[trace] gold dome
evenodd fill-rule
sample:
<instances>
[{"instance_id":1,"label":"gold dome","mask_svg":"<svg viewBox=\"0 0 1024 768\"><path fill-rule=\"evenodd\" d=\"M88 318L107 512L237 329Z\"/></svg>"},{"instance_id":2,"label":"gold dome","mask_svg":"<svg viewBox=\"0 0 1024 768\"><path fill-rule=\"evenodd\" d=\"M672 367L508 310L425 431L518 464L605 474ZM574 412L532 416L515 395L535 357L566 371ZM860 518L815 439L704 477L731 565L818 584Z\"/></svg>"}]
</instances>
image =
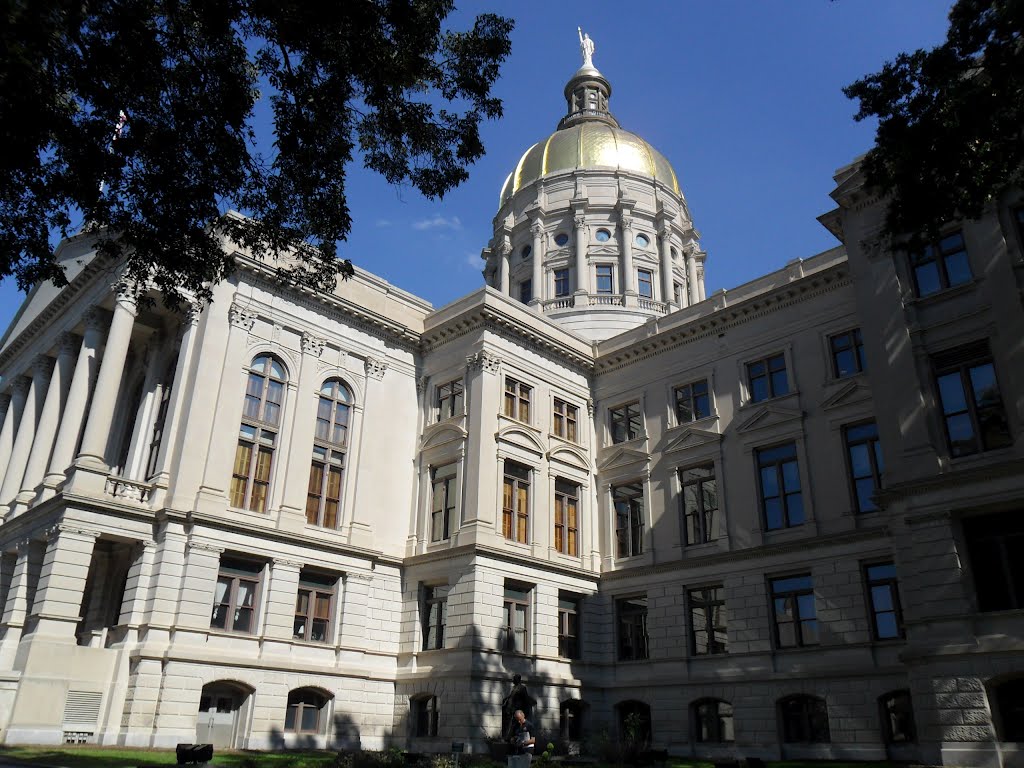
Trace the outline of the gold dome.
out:
<instances>
[{"instance_id":1,"label":"gold dome","mask_svg":"<svg viewBox=\"0 0 1024 768\"><path fill-rule=\"evenodd\" d=\"M557 131L545 140L530 147L522 156L515 169L507 178L501 191L499 206L505 204L515 193L548 174L579 169L602 169L621 170L653 177L681 196L677 177L672 167L664 156L636 134L597 120L587 120Z\"/></svg>"}]
</instances>

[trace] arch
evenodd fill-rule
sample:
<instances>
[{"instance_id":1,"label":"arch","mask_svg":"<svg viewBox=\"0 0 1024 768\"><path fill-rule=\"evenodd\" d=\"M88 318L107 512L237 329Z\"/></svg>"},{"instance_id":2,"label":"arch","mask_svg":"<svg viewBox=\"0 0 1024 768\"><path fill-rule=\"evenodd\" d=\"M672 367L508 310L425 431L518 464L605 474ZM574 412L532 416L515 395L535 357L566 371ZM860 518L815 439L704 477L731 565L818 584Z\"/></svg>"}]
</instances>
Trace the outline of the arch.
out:
<instances>
[{"instance_id":1,"label":"arch","mask_svg":"<svg viewBox=\"0 0 1024 768\"><path fill-rule=\"evenodd\" d=\"M438 697L434 693L420 692L410 697L410 737L417 738L435 737L438 735L439 723Z\"/></svg>"},{"instance_id":2,"label":"arch","mask_svg":"<svg viewBox=\"0 0 1024 768\"><path fill-rule=\"evenodd\" d=\"M240 681L228 679L221 679L204 684L200 693L196 727L196 743L206 743L213 744L215 748L241 748L245 746L245 729L255 689L250 685Z\"/></svg>"},{"instance_id":3,"label":"arch","mask_svg":"<svg viewBox=\"0 0 1024 768\"><path fill-rule=\"evenodd\" d=\"M325 689L314 686L295 688L288 695L285 714L284 731L288 733L320 735L324 733L329 719L326 715L328 706L333 697L331 693Z\"/></svg>"},{"instance_id":4,"label":"arch","mask_svg":"<svg viewBox=\"0 0 1024 768\"><path fill-rule=\"evenodd\" d=\"M522 427L523 426L513 424L499 429L497 436L500 441L505 441L528 449L535 452L542 457L546 452L546 448L543 444L538 436L531 431ZM518 441L513 439L515 437L521 438Z\"/></svg>"},{"instance_id":5,"label":"arch","mask_svg":"<svg viewBox=\"0 0 1024 768\"><path fill-rule=\"evenodd\" d=\"M615 705L619 741L627 751L637 751L645 749L650 745L652 735L651 722L651 706L641 700L625 700Z\"/></svg>"},{"instance_id":6,"label":"arch","mask_svg":"<svg viewBox=\"0 0 1024 768\"><path fill-rule=\"evenodd\" d=\"M910 690L902 689L887 692L878 697L878 702L883 738L886 744L896 744L913 743L917 741Z\"/></svg>"},{"instance_id":7,"label":"arch","mask_svg":"<svg viewBox=\"0 0 1024 768\"><path fill-rule=\"evenodd\" d=\"M269 352L260 352L254 356L247 371L241 422L230 484L229 503L231 507L262 513L267 511L270 494L270 484L281 430L288 370L277 356Z\"/></svg>"},{"instance_id":8,"label":"arch","mask_svg":"<svg viewBox=\"0 0 1024 768\"><path fill-rule=\"evenodd\" d=\"M546 454L549 461L558 461L574 468L585 471L589 470L590 463L586 453L582 450L573 446L565 445L559 445Z\"/></svg>"},{"instance_id":9,"label":"arch","mask_svg":"<svg viewBox=\"0 0 1024 768\"><path fill-rule=\"evenodd\" d=\"M805 694L796 694L779 699L777 705L779 723L783 743L830 743L830 735L827 705L825 699Z\"/></svg>"},{"instance_id":10,"label":"arch","mask_svg":"<svg viewBox=\"0 0 1024 768\"><path fill-rule=\"evenodd\" d=\"M426 450L452 442L461 442L467 439L469 433L459 425L449 422L441 422L443 423L429 425L423 431L421 439L421 450Z\"/></svg>"},{"instance_id":11,"label":"arch","mask_svg":"<svg viewBox=\"0 0 1024 768\"><path fill-rule=\"evenodd\" d=\"M694 735L694 740L699 743L727 743L735 741L734 730L733 708L731 703L721 699L707 697L693 701L690 706L692 731Z\"/></svg>"},{"instance_id":12,"label":"arch","mask_svg":"<svg viewBox=\"0 0 1024 768\"><path fill-rule=\"evenodd\" d=\"M987 686L989 703L992 711L994 724L998 740L1002 742L1024 742L1024 676L1015 676L992 681Z\"/></svg>"},{"instance_id":13,"label":"arch","mask_svg":"<svg viewBox=\"0 0 1024 768\"><path fill-rule=\"evenodd\" d=\"M585 733L585 719L590 705L583 700L570 698L562 701L559 706L560 720L560 736L562 740L573 742L582 741Z\"/></svg>"}]
</instances>

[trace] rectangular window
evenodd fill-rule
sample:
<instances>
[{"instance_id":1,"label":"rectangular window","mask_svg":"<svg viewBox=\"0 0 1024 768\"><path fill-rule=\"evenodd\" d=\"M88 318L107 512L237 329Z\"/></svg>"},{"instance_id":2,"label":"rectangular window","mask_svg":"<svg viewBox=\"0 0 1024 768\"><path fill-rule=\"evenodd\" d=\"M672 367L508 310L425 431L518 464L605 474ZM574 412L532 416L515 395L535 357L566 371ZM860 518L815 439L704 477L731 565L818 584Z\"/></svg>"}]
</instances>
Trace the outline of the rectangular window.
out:
<instances>
[{"instance_id":1,"label":"rectangular window","mask_svg":"<svg viewBox=\"0 0 1024 768\"><path fill-rule=\"evenodd\" d=\"M255 613L257 594L263 568L263 564L247 561L222 557L214 596L211 620L211 628L240 633L251 634L255 631Z\"/></svg>"},{"instance_id":2,"label":"rectangular window","mask_svg":"<svg viewBox=\"0 0 1024 768\"><path fill-rule=\"evenodd\" d=\"M613 293L613 266L609 264L598 264L596 267L596 292L600 294L609 294Z\"/></svg>"},{"instance_id":3,"label":"rectangular window","mask_svg":"<svg viewBox=\"0 0 1024 768\"><path fill-rule=\"evenodd\" d=\"M610 428L612 443L618 443L639 438L642 434L642 420L639 402L633 402L621 406L609 409Z\"/></svg>"},{"instance_id":4,"label":"rectangular window","mask_svg":"<svg viewBox=\"0 0 1024 768\"><path fill-rule=\"evenodd\" d=\"M688 598L691 620L690 630L691 648L693 655L710 655L727 653L727 621L723 587L720 585L688 590Z\"/></svg>"},{"instance_id":5,"label":"rectangular window","mask_svg":"<svg viewBox=\"0 0 1024 768\"><path fill-rule=\"evenodd\" d=\"M878 640L898 638L903 636L903 625L898 592L896 568L892 562L865 565L864 572L871 612L873 637Z\"/></svg>"},{"instance_id":6,"label":"rectangular window","mask_svg":"<svg viewBox=\"0 0 1024 768\"><path fill-rule=\"evenodd\" d=\"M650 270L640 269L637 271L638 295L643 298L653 299L653 274Z\"/></svg>"},{"instance_id":7,"label":"rectangular window","mask_svg":"<svg viewBox=\"0 0 1024 768\"><path fill-rule=\"evenodd\" d=\"M972 275L962 234L958 231L947 236L937 243L929 244L922 249L911 254L910 259L916 296L925 297L946 289L970 282Z\"/></svg>"},{"instance_id":8,"label":"rectangular window","mask_svg":"<svg viewBox=\"0 0 1024 768\"><path fill-rule=\"evenodd\" d=\"M328 575L303 570L300 574L293 627L293 639L319 643L328 643L332 640L330 629L332 610L337 579Z\"/></svg>"},{"instance_id":9,"label":"rectangular window","mask_svg":"<svg viewBox=\"0 0 1024 768\"><path fill-rule=\"evenodd\" d=\"M277 434L271 431L242 422L239 429L239 435L231 482L230 505L235 508L259 512L266 512L267 497Z\"/></svg>"},{"instance_id":10,"label":"rectangular window","mask_svg":"<svg viewBox=\"0 0 1024 768\"><path fill-rule=\"evenodd\" d=\"M436 387L435 421L441 421L462 415L464 411L464 388L463 381L461 378Z\"/></svg>"},{"instance_id":11,"label":"rectangular window","mask_svg":"<svg viewBox=\"0 0 1024 768\"><path fill-rule=\"evenodd\" d=\"M457 465L452 464L432 469L431 539L434 542L446 540L450 537L450 529L455 513Z\"/></svg>"},{"instance_id":12,"label":"rectangular window","mask_svg":"<svg viewBox=\"0 0 1024 768\"><path fill-rule=\"evenodd\" d=\"M530 468L505 460L504 465L503 498L503 533L506 539L522 543L528 543L529 505Z\"/></svg>"},{"instance_id":13,"label":"rectangular window","mask_svg":"<svg viewBox=\"0 0 1024 768\"><path fill-rule=\"evenodd\" d=\"M866 370L866 365L861 330L857 328L830 337L829 341L832 358L833 374L836 378L842 378L854 375Z\"/></svg>"},{"instance_id":14,"label":"rectangular window","mask_svg":"<svg viewBox=\"0 0 1024 768\"><path fill-rule=\"evenodd\" d=\"M643 548L644 514L643 487L640 483L612 487L613 504L615 512L615 517L617 548L618 557L622 558L642 554Z\"/></svg>"},{"instance_id":15,"label":"rectangular window","mask_svg":"<svg viewBox=\"0 0 1024 768\"><path fill-rule=\"evenodd\" d=\"M1024 550L1024 510L1013 511L968 518L963 521L963 528L979 610L983 612L1020 609L1024 608L1024 559L1021 555Z\"/></svg>"},{"instance_id":16,"label":"rectangular window","mask_svg":"<svg viewBox=\"0 0 1024 768\"><path fill-rule=\"evenodd\" d=\"M315 443L312 450L312 458L309 482L307 490L306 519L309 524L330 528L337 528L344 472L345 451L333 449Z\"/></svg>"},{"instance_id":17,"label":"rectangular window","mask_svg":"<svg viewBox=\"0 0 1024 768\"><path fill-rule=\"evenodd\" d=\"M760 492L763 517L766 530L775 530L802 525L804 521L804 515L798 462L795 442L772 448L758 449L756 453L760 479Z\"/></svg>"},{"instance_id":18,"label":"rectangular window","mask_svg":"<svg viewBox=\"0 0 1024 768\"><path fill-rule=\"evenodd\" d=\"M435 737L438 735L439 717L437 696L425 696L414 697L410 702L412 712L413 736L417 738Z\"/></svg>"},{"instance_id":19,"label":"rectangular window","mask_svg":"<svg viewBox=\"0 0 1024 768\"><path fill-rule=\"evenodd\" d=\"M517 420L528 423L530 422L530 410L532 387L510 378L505 378L504 415Z\"/></svg>"},{"instance_id":20,"label":"rectangular window","mask_svg":"<svg viewBox=\"0 0 1024 768\"><path fill-rule=\"evenodd\" d=\"M532 279L525 279L519 283L519 298L522 303L528 303L533 298L532 283Z\"/></svg>"},{"instance_id":21,"label":"rectangular window","mask_svg":"<svg viewBox=\"0 0 1024 768\"><path fill-rule=\"evenodd\" d=\"M933 362L939 396L950 453L953 458L1012 445L1012 440L991 356L986 343L982 342L958 348L934 357Z\"/></svg>"},{"instance_id":22,"label":"rectangular window","mask_svg":"<svg viewBox=\"0 0 1024 768\"><path fill-rule=\"evenodd\" d=\"M570 295L569 280L569 270L565 268L553 270L554 282L554 293L555 297L564 297Z\"/></svg>"},{"instance_id":23,"label":"rectangular window","mask_svg":"<svg viewBox=\"0 0 1024 768\"><path fill-rule=\"evenodd\" d=\"M674 388L674 396L677 424L683 424L706 418L711 415L708 381L704 379Z\"/></svg>"},{"instance_id":24,"label":"rectangular window","mask_svg":"<svg viewBox=\"0 0 1024 768\"><path fill-rule=\"evenodd\" d=\"M861 513L877 511L878 509L872 498L877 490L882 487L883 462L876 424L873 422L864 424L848 426L843 429L848 455L851 486L856 512Z\"/></svg>"},{"instance_id":25,"label":"rectangular window","mask_svg":"<svg viewBox=\"0 0 1024 768\"><path fill-rule=\"evenodd\" d=\"M578 529L579 485L556 477L555 484L555 511L554 534L555 548L558 552L574 557L578 555Z\"/></svg>"},{"instance_id":26,"label":"rectangular window","mask_svg":"<svg viewBox=\"0 0 1024 768\"><path fill-rule=\"evenodd\" d=\"M423 643L423 650L443 649L445 642L446 605L450 587L445 585L423 587L423 600L421 612Z\"/></svg>"},{"instance_id":27,"label":"rectangular window","mask_svg":"<svg viewBox=\"0 0 1024 768\"><path fill-rule=\"evenodd\" d=\"M617 600L618 632L618 659L623 661L634 660L643 660L649 658L649 648L647 624L648 606L648 600L646 596Z\"/></svg>"},{"instance_id":28,"label":"rectangular window","mask_svg":"<svg viewBox=\"0 0 1024 768\"><path fill-rule=\"evenodd\" d=\"M674 302L677 306L681 306L682 302L682 293L683 287L681 283L675 282L673 285L673 298Z\"/></svg>"},{"instance_id":29,"label":"rectangular window","mask_svg":"<svg viewBox=\"0 0 1024 768\"><path fill-rule=\"evenodd\" d=\"M776 643L778 648L800 647L818 644L818 629L812 577L808 574L774 579L769 580L772 601Z\"/></svg>"},{"instance_id":30,"label":"rectangular window","mask_svg":"<svg viewBox=\"0 0 1024 768\"><path fill-rule=\"evenodd\" d=\"M530 596L532 587L523 585L506 582L504 593L504 635L503 650L508 652L523 653L529 653L529 630Z\"/></svg>"},{"instance_id":31,"label":"rectangular window","mask_svg":"<svg viewBox=\"0 0 1024 768\"><path fill-rule=\"evenodd\" d=\"M556 436L572 442L577 442L578 408L558 398L554 398L553 413L553 431Z\"/></svg>"},{"instance_id":32,"label":"rectangular window","mask_svg":"<svg viewBox=\"0 0 1024 768\"><path fill-rule=\"evenodd\" d=\"M680 473L684 526L685 545L690 545L710 542L719 538L721 522L719 515L717 485L713 464L681 470Z\"/></svg>"},{"instance_id":33,"label":"rectangular window","mask_svg":"<svg viewBox=\"0 0 1024 768\"><path fill-rule=\"evenodd\" d=\"M579 632L580 598L571 594L560 592L558 610L558 633L559 657L573 659L580 659Z\"/></svg>"},{"instance_id":34,"label":"rectangular window","mask_svg":"<svg viewBox=\"0 0 1024 768\"><path fill-rule=\"evenodd\" d=\"M753 362L746 365L750 397L750 402L755 403L790 393L784 354L778 354Z\"/></svg>"}]
</instances>

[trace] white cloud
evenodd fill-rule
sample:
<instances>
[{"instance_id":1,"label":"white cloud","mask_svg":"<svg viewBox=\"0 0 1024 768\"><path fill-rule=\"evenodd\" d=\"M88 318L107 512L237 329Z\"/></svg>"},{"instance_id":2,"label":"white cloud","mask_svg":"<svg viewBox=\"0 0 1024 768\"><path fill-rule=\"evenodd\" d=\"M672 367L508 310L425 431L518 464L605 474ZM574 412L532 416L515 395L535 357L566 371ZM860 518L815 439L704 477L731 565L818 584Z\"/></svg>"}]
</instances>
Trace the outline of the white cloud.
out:
<instances>
[{"instance_id":1,"label":"white cloud","mask_svg":"<svg viewBox=\"0 0 1024 768\"><path fill-rule=\"evenodd\" d=\"M375 227L380 228L389 228L393 226L393 224L390 220L384 219L377 219L375 222Z\"/></svg>"},{"instance_id":2,"label":"white cloud","mask_svg":"<svg viewBox=\"0 0 1024 768\"><path fill-rule=\"evenodd\" d=\"M463 228L460 220L456 215L449 219L444 217L439 214L436 214L430 218L418 220L412 224L413 228L419 231L430 230L448 229L456 231L460 231Z\"/></svg>"},{"instance_id":3,"label":"white cloud","mask_svg":"<svg viewBox=\"0 0 1024 768\"><path fill-rule=\"evenodd\" d=\"M479 253L470 252L465 255L465 261L466 265L475 271L479 271L483 269L484 263Z\"/></svg>"}]
</instances>

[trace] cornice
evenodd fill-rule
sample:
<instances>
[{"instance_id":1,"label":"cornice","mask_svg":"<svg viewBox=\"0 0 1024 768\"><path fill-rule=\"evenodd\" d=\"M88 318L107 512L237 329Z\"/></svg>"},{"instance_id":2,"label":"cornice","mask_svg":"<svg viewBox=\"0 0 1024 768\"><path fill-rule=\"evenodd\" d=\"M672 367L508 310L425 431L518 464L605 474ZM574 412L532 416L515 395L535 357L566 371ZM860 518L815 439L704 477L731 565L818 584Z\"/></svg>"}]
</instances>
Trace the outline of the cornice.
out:
<instances>
[{"instance_id":1,"label":"cornice","mask_svg":"<svg viewBox=\"0 0 1024 768\"><path fill-rule=\"evenodd\" d=\"M959 468L925 478L898 483L878 491L878 503L883 509L894 503L951 487L961 488L970 483L983 483L1008 477L1016 478L1024 476L1024 459L1014 458L993 463L965 468ZM948 504L948 499L942 503Z\"/></svg>"},{"instance_id":2,"label":"cornice","mask_svg":"<svg viewBox=\"0 0 1024 768\"><path fill-rule=\"evenodd\" d=\"M455 547L437 550L404 558L402 562L404 567L408 567L469 557L482 556L534 569L539 569L596 582L600 580L602 574L555 561L544 560L491 546L476 544L468 544Z\"/></svg>"}]
</instances>

